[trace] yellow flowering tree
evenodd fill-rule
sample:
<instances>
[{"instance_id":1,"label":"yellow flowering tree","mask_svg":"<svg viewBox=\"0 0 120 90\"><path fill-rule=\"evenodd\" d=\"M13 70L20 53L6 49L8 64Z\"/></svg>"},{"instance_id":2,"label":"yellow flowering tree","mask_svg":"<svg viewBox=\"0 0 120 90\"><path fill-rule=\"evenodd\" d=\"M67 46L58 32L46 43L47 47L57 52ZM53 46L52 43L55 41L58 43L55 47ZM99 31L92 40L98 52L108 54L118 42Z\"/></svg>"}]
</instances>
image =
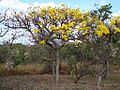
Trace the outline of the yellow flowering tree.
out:
<instances>
[{"instance_id":1,"label":"yellow flowering tree","mask_svg":"<svg viewBox=\"0 0 120 90\"><path fill-rule=\"evenodd\" d=\"M111 14L112 12L110 11L111 7L110 3L109 5L102 6L102 7L97 10L94 10L88 13L84 14L85 21L82 24L81 22L81 27L79 24L78 31L78 37L80 40L81 38L81 37L79 38L79 35L80 37L82 32L82 41L89 46L90 46L90 49L92 49L92 52L95 56L94 57L97 62L97 63L101 63L102 66L98 74L97 84L99 88L101 80L101 79L105 78L107 73L108 68L107 66L108 62L110 59L112 52L113 46L112 48L113 44L112 41L113 37L119 36L120 35L119 31L120 33L120 16L118 16L112 17ZM81 75L79 75L77 79L76 78L75 82L76 84L79 79L80 79ZM98 60L96 60L96 59L97 56L97 59L100 59Z\"/></svg>"},{"instance_id":2,"label":"yellow flowering tree","mask_svg":"<svg viewBox=\"0 0 120 90\"><path fill-rule=\"evenodd\" d=\"M58 84L59 76L59 62L60 64L59 55L59 49L66 45L70 40L72 40L76 42L77 37L76 34L77 34L79 25L84 28L85 28L86 23L87 23L84 19L84 13L80 12L80 10L78 9L73 9L68 7L64 5L59 6L61 7L48 7L40 8L39 6L31 8L29 8L27 13L20 12L20 13L15 12L15 14L9 19L9 23L4 24L10 28L17 29L24 29L28 31L32 36L36 43L44 45L48 45L54 50L55 54L55 59L53 62L53 73L54 79L56 84Z\"/></svg>"},{"instance_id":3,"label":"yellow flowering tree","mask_svg":"<svg viewBox=\"0 0 120 90\"><path fill-rule=\"evenodd\" d=\"M109 14L112 13L108 10L112 7L109 5L104 7L104 6L97 11L89 12L82 12L78 9L73 9L68 7L64 5L59 6L61 7L47 7L41 8L38 6L32 8L31 6L28 10L28 12L18 12L20 13L15 12L13 16L12 16L8 19L9 21L4 24L7 26L13 29L24 29L28 31L34 39L35 43L45 45L49 45L54 51L55 56L55 60L53 60L53 73L54 79L56 84L58 84L59 76L59 62L60 64L59 55L59 50L67 44L72 40L73 40L77 45L79 41L83 43L89 43L87 42L93 43L93 42L97 43L100 40L105 40L105 43L107 43L107 38L113 34L120 32L119 29L119 25L116 25L120 23L119 18L120 17L114 17L110 22L106 23L109 17Z\"/></svg>"}]
</instances>

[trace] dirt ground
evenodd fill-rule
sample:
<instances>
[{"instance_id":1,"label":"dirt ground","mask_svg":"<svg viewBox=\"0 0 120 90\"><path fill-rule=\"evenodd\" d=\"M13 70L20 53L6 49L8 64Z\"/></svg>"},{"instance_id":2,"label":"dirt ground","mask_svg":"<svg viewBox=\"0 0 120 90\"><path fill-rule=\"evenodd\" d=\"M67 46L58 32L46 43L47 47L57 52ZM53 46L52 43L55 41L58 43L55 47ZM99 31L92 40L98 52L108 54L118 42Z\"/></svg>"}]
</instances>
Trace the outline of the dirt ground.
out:
<instances>
[{"instance_id":1,"label":"dirt ground","mask_svg":"<svg viewBox=\"0 0 120 90\"><path fill-rule=\"evenodd\" d=\"M77 83L79 84L75 84L73 83L74 79L74 78L69 75L60 75L60 79L59 84L56 88L55 85L53 83L53 79L52 75L25 75L23 76L1 76L0 79L0 90L96 90L95 78L91 77L87 77L81 78L81 80ZM104 80L101 85L101 90L120 90L120 75L111 75L113 76L108 76L108 79Z\"/></svg>"}]
</instances>

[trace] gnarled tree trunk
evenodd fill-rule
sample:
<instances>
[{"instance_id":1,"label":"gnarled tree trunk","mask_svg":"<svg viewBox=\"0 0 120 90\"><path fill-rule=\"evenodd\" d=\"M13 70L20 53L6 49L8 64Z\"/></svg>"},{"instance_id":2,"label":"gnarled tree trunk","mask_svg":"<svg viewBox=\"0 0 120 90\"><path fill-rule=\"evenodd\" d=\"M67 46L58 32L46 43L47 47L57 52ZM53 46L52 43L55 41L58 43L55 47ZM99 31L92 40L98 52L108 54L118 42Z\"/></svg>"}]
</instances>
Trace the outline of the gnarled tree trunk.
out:
<instances>
[{"instance_id":1,"label":"gnarled tree trunk","mask_svg":"<svg viewBox=\"0 0 120 90\"><path fill-rule=\"evenodd\" d=\"M102 66L99 73L98 72L97 83L97 90L101 90L100 87L100 85L103 78L104 80L107 76L108 67L107 66L107 60L104 60L102 64Z\"/></svg>"}]
</instances>

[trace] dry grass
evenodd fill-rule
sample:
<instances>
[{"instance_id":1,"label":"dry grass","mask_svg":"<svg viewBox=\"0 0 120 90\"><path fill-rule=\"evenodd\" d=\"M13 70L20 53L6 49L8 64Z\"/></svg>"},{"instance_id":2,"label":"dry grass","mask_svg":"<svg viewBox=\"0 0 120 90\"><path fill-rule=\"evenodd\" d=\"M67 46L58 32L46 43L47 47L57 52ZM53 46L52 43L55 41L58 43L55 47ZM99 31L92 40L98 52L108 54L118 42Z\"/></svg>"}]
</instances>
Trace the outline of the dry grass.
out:
<instances>
[{"instance_id":1,"label":"dry grass","mask_svg":"<svg viewBox=\"0 0 120 90\"><path fill-rule=\"evenodd\" d=\"M11 69L5 66L7 65L4 64L0 64L0 76L4 76L15 75L31 75L46 74L51 74L52 72L52 67L49 66L45 64L34 64L20 65L17 66L13 69ZM60 69L60 74L66 74L64 75L69 74L70 74L73 69L66 63L62 63ZM109 72L117 74L120 74L120 66L110 66L109 68ZM79 68L79 66L76 67Z\"/></svg>"},{"instance_id":2,"label":"dry grass","mask_svg":"<svg viewBox=\"0 0 120 90\"><path fill-rule=\"evenodd\" d=\"M44 65L34 64L30 64L32 65L18 65L15 69L15 74L19 75L22 74L22 75L27 74L42 74L45 67Z\"/></svg>"},{"instance_id":3,"label":"dry grass","mask_svg":"<svg viewBox=\"0 0 120 90\"><path fill-rule=\"evenodd\" d=\"M77 83L79 84L74 84L73 82L73 78L70 77L70 75L60 75L60 79L59 84L57 87L53 84L53 80L52 75L48 75L44 74L45 75L30 75L18 76L20 75L14 76L10 76L8 77L4 76L0 77L0 90L96 90L96 87L95 78L89 77L90 76L81 78L79 82ZM111 75L107 77L109 78L108 79L103 81L101 85L101 90L120 90L120 76L118 75ZM114 81L114 78L118 78L116 79Z\"/></svg>"},{"instance_id":4,"label":"dry grass","mask_svg":"<svg viewBox=\"0 0 120 90\"><path fill-rule=\"evenodd\" d=\"M19 65L12 69L8 68L7 69L5 64L0 64L0 76L4 76L13 75L31 75L40 74L49 73L49 67L43 64L35 64L23 65Z\"/></svg>"},{"instance_id":5,"label":"dry grass","mask_svg":"<svg viewBox=\"0 0 120 90\"><path fill-rule=\"evenodd\" d=\"M52 72L52 67L49 66L45 64L33 64L23 65L19 65L12 69L11 70L8 66L7 68L5 64L0 64L0 76L4 76L15 75L31 75L46 74L51 74ZM61 65L60 74L70 74L70 72L71 70L69 65L67 64L63 64Z\"/></svg>"},{"instance_id":6,"label":"dry grass","mask_svg":"<svg viewBox=\"0 0 120 90\"><path fill-rule=\"evenodd\" d=\"M72 82L74 81L74 77L70 77L72 76L66 74L69 74L70 72L70 66L66 64L62 64L61 67L61 73L66 75L61 75L60 76L60 81L58 86L56 88L53 83L53 79L52 75L49 74L49 75L45 73L50 73L50 68L47 66L43 64L42 65L40 64L22 65L18 65L15 69L10 69L6 68L4 64L3 64L1 65L0 66L0 90L96 90L96 79L92 77L89 76L81 78L77 85ZM107 79L103 81L102 82L101 87L102 89L100 90L120 90L120 67L113 67L108 75L109 75ZM41 75L38 75L39 74Z\"/></svg>"}]
</instances>

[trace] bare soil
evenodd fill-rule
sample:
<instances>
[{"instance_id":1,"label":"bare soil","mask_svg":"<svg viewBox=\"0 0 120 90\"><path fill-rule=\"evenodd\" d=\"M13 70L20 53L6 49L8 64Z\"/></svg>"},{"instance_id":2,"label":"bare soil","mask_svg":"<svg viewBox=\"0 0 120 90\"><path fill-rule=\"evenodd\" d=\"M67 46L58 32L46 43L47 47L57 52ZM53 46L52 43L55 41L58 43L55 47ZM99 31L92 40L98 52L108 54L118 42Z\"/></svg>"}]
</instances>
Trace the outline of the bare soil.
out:
<instances>
[{"instance_id":1,"label":"bare soil","mask_svg":"<svg viewBox=\"0 0 120 90\"><path fill-rule=\"evenodd\" d=\"M55 86L53 82L53 78L52 75L44 74L46 75L27 75L21 76L17 75L13 76L1 76L0 79L0 90L96 90L96 87L95 78L88 76L90 77L84 77L79 80L78 84L75 84L73 83L74 79L72 76L68 75L60 75L59 85L57 86ZM101 86L101 90L120 90L120 75L118 74L114 74L116 75L112 75L108 76L108 78L102 82Z\"/></svg>"}]
</instances>

